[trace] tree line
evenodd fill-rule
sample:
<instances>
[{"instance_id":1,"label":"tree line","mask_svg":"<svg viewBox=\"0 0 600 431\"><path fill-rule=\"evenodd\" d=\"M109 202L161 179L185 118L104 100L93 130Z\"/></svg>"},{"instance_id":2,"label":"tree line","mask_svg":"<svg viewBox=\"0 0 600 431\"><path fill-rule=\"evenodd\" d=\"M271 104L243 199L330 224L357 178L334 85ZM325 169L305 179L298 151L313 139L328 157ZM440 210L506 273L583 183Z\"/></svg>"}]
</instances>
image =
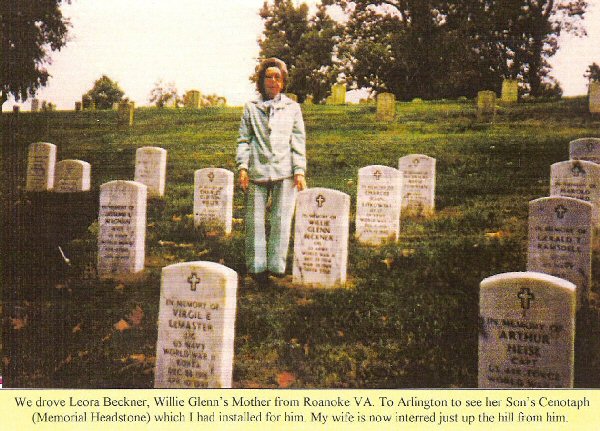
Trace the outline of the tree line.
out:
<instances>
[{"instance_id":1,"label":"tree line","mask_svg":"<svg viewBox=\"0 0 600 431\"><path fill-rule=\"evenodd\" d=\"M558 83L551 77L549 60L558 50L558 38L564 31L580 37L586 35L582 23L587 7L586 0L322 0L313 14L309 13L309 7L303 3L296 6L294 0L275 0L265 2L259 13L264 23L264 31L259 40L260 57L278 56L290 66L288 91L296 94L301 101L311 94L315 101L322 101L334 82L346 83L349 88L370 88L373 94L392 91L399 100L473 97L482 89L500 91L503 79L518 79L521 94L537 97L560 96L562 92Z\"/></svg>"}]
</instances>

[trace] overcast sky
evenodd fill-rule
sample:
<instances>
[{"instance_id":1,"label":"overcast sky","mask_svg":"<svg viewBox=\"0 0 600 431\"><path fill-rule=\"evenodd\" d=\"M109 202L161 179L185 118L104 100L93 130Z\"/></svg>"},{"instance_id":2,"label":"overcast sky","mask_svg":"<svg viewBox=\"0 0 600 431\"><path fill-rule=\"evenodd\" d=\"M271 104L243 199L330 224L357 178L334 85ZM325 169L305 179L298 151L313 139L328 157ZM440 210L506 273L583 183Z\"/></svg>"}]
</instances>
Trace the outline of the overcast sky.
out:
<instances>
[{"instance_id":1,"label":"overcast sky","mask_svg":"<svg viewBox=\"0 0 600 431\"><path fill-rule=\"evenodd\" d=\"M180 93L190 89L198 89L205 94L215 93L226 97L229 105L240 105L253 96L253 87L248 78L253 71L258 53L257 40L263 29L258 12L264 0L73 0L72 4L64 6L64 14L71 19L70 41L60 52L52 54L51 77L47 86L38 92L38 99L54 102L61 109L73 109L75 101L91 88L94 81L104 74L117 81L128 97L139 106L149 105L149 93L159 79L175 84ZM554 67L553 75L558 79L566 95L586 94L586 82L582 75L592 62L600 63L600 0L588 0L590 6L585 21L588 37L583 39L563 37L560 51L552 60ZM24 105L25 110L30 108L29 99ZM313 5L316 0L306 1Z\"/></svg>"}]
</instances>

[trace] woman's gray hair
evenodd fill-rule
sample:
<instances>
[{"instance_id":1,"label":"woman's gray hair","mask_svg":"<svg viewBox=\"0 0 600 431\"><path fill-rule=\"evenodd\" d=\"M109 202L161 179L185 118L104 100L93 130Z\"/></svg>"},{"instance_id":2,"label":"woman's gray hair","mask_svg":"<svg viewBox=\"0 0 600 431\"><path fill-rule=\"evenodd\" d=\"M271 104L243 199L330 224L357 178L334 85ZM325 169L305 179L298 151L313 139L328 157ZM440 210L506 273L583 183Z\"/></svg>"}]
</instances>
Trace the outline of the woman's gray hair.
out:
<instances>
[{"instance_id":1,"label":"woman's gray hair","mask_svg":"<svg viewBox=\"0 0 600 431\"><path fill-rule=\"evenodd\" d=\"M277 67L281 72L283 80L283 87L282 91L286 89L288 76L288 72L286 64L281 60L275 57L271 57L261 61L257 68L256 75L256 89L265 99L266 95L264 84L264 80L266 71L269 67Z\"/></svg>"}]
</instances>

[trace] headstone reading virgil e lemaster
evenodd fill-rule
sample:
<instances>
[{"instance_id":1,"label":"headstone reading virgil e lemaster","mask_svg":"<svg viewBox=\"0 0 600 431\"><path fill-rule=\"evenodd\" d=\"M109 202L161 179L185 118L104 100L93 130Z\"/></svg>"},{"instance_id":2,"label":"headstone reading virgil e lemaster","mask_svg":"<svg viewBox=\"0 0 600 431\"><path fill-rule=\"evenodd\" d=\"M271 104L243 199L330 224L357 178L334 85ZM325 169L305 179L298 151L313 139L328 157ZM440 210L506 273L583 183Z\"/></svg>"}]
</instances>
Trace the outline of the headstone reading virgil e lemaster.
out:
<instances>
[{"instance_id":1,"label":"headstone reading virgil e lemaster","mask_svg":"<svg viewBox=\"0 0 600 431\"><path fill-rule=\"evenodd\" d=\"M201 106L201 95L200 91L196 90L190 90L184 94L184 107L187 108L199 109Z\"/></svg>"},{"instance_id":2,"label":"headstone reading virgil e lemaster","mask_svg":"<svg viewBox=\"0 0 600 431\"><path fill-rule=\"evenodd\" d=\"M591 244L592 238L592 204L578 199L567 197L544 197L529 202L529 226L527 264L527 270L549 274L572 282L577 287L577 307L588 304L591 284L592 254Z\"/></svg>"},{"instance_id":3,"label":"headstone reading virgil e lemaster","mask_svg":"<svg viewBox=\"0 0 600 431\"><path fill-rule=\"evenodd\" d=\"M592 210L592 221L594 227L598 227L600 220L600 165L588 161L578 160L558 162L551 165L550 196L563 196L577 198L589 202L593 205Z\"/></svg>"},{"instance_id":4,"label":"headstone reading virgil e lemaster","mask_svg":"<svg viewBox=\"0 0 600 431\"><path fill-rule=\"evenodd\" d=\"M40 107L40 103L39 99L35 98L31 100L31 112L38 112Z\"/></svg>"},{"instance_id":5,"label":"headstone reading virgil e lemaster","mask_svg":"<svg viewBox=\"0 0 600 431\"><path fill-rule=\"evenodd\" d=\"M480 121L493 121L496 111L496 93L493 91L479 91L477 97L477 116Z\"/></svg>"},{"instance_id":6,"label":"headstone reading virgil e lemaster","mask_svg":"<svg viewBox=\"0 0 600 431\"><path fill-rule=\"evenodd\" d=\"M402 210L406 210L409 214L416 214L429 215L434 212L435 204L436 160L437 159L421 154L410 154L399 159L398 170L402 172L403 176L403 185Z\"/></svg>"},{"instance_id":7,"label":"headstone reading virgil e lemaster","mask_svg":"<svg viewBox=\"0 0 600 431\"><path fill-rule=\"evenodd\" d=\"M515 272L500 274L484 279L480 285L480 303L478 388L572 388L574 383L574 348L576 301L575 285L568 281L549 275L535 272Z\"/></svg>"},{"instance_id":8,"label":"headstone reading virgil e lemaster","mask_svg":"<svg viewBox=\"0 0 600 431\"><path fill-rule=\"evenodd\" d=\"M323 188L311 188L298 193L296 204L295 223L293 269L293 281L297 283L318 285L324 287L332 287L345 284L346 278L348 248L350 197L346 194L335 190Z\"/></svg>"},{"instance_id":9,"label":"headstone reading virgil e lemaster","mask_svg":"<svg viewBox=\"0 0 600 431\"><path fill-rule=\"evenodd\" d=\"M39 142L30 144L28 148L27 170L26 177L26 191L38 192L43 191L48 191L54 188L54 177L57 148L55 144Z\"/></svg>"},{"instance_id":10,"label":"headstone reading virgil e lemaster","mask_svg":"<svg viewBox=\"0 0 600 431\"><path fill-rule=\"evenodd\" d=\"M514 103L518 102L518 81L516 80L504 79L502 83L501 101L507 103Z\"/></svg>"},{"instance_id":11,"label":"headstone reading virgil e lemaster","mask_svg":"<svg viewBox=\"0 0 600 431\"><path fill-rule=\"evenodd\" d=\"M131 181L118 180L103 184L100 188L99 226L98 243L98 275L102 278L118 277L139 272L144 269L145 255L146 213L147 201L147 187L143 184Z\"/></svg>"},{"instance_id":12,"label":"headstone reading virgil e lemaster","mask_svg":"<svg viewBox=\"0 0 600 431\"><path fill-rule=\"evenodd\" d=\"M342 104L342 105L346 103L346 85L344 84L334 84L331 89L332 93L332 104L339 105L337 104Z\"/></svg>"},{"instance_id":13,"label":"headstone reading virgil e lemaster","mask_svg":"<svg viewBox=\"0 0 600 431\"><path fill-rule=\"evenodd\" d=\"M377 120L382 121L391 121L395 118L396 108L396 104L395 95L392 93L381 93L377 95L377 111L376 116Z\"/></svg>"},{"instance_id":14,"label":"headstone reading virgil e lemaster","mask_svg":"<svg viewBox=\"0 0 600 431\"><path fill-rule=\"evenodd\" d=\"M371 245L378 245L387 240L397 241L400 227L400 216L402 196L402 174L398 169L380 165L372 165L361 168L358 173L358 183L356 217L356 236L359 241Z\"/></svg>"},{"instance_id":15,"label":"headstone reading virgil e lemaster","mask_svg":"<svg viewBox=\"0 0 600 431\"><path fill-rule=\"evenodd\" d=\"M591 81L589 84L589 107L590 113L600 113L600 81Z\"/></svg>"},{"instance_id":16,"label":"headstone reading virgil e lemaster","mask_svg":"<svg viewBox=\"0 0 600 431\"><path fill-rule=\"evenodd\" d=\"M89 191L90 187L91 165L87 162L79 160L74 160L68 159L56 162L54 189L55 192L62 193L69 193Z\"/></svg>"},{"instance_id":17,"label":"headstone reading virgil e lemaster","mask_svg":"<svg viewBox=\"0 0 600 431\"><path fill-rule=\"evenodd\" d=\"M118 125L126 125L130 127L134 125L134 118L135 106L134 102L124 101L119 103L117 113L117 121Z\"/></svg>"},{"instance_id":18,"label":"headstone reading virgil e lemaster","mask_svg":"<svg viewBox=\"0 0 600 431\"><path fill-rule=\"evenodd\" d=\"M588 137L590 138L580 138L569 142L569 158L572 160L585 160L600 164L600 138Z\"/></svg>"},{"instance_id":19,"label":"headstone reading virgil e lemaster","mask_svg":"<svg viewBox=\"0 0 600 431\"><path fill-rule=\"evenodd\" d=\"M231 233L232 227L232 219L234 188L234 173L228 170L219 168L204 168L194 172L194 223L195 227L204 226L208 229L216 228L221 230L226 234Z\"/></svg>"},{"instance_id":20,"label":"headstone reading virgil e lemaster","mask_svg":"<svg viewBox=\"0 0 600 431\"><path fill-rule=\"evenodd\" d=\"M148 197L162 197L164 193L166 178L167 150L157 147L141 147L136 150L135 170L134 181L144 184L148 187Z\"/></svg>"},{"instance_id":21,"label":"headstone reading virgil e lemaster","mask_svg":"<svg viewBox=\"0 0 600 431\"><path fill-rule=\"evenodd\" d=\"M236 309L236 298L238 277L235 271L217 263L197 261L175 264L163 268L162 275L158 321L158 334L154 384L154 388L231 388L234 350L234 336Z\"/></svg>"}]
</instances>

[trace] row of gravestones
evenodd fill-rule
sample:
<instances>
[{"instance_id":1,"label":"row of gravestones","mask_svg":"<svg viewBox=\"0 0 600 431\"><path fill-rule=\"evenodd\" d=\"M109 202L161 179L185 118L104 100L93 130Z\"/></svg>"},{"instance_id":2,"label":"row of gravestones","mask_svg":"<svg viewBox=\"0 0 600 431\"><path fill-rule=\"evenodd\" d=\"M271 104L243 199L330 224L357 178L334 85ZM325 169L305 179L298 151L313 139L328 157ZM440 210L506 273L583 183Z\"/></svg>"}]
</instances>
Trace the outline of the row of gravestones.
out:
<instances>
[{"instance_id":1,"label":"row of gravestones","mask_svg":"<svg viewBox=\"0 0 600 431\"><path fill-rule=\"evenodd\" d=\"M409 155L399 159L399 169L378 165L368 166L359 170L358 191L356 218L356 234L359 241L372 245L378 245L387 240L397 240L399 233L401 210L415 214L429 214L434 210L435 192L435 159L424 155ZM299 193L296 204L293 276L295 282L325 286L343 285L346 280L346 271L348 247L350 196L339 191L322 188L313 188ZM148 175L138 176L146 182L114 181L101 185L100 192L98 272L100 276L114 276L141 271L144 265L144 250L146 199L150 182L148 176L160 174L164 182L164 170L155 166L148 170ZM234 176L232 172L218 168L206 168L195 171L194 188L194 225L221 229L227 234L231 232Z\"/></svg>"},{"instance_id":2,"label":"row of gravestones","mask_svg":"<svg viewBox=\"0 0 600 431\"><path fill-rule=\"evenodd\" d=\"M600 182L600 142L599 138L582 138L569 143L570 160L553 164L551 168L550 197L539 198L529 203L527 272L499 274L483 280L480 286L480 323L478 385L482 388L523 388L527 387L562 388L574 387L575 316L577 310L588 305L591 285L593 237L598 227L597 211L600 200L596 197Z\"/></svg>"},{"instance_id":3,"label":"row of gravestones","mask_svg":"<svg viewBox=\"0 0 600 431\"><path fill-rule=\"evenodd\" d=\"M592 204L574 198L553 196L532 201L530 207L528 270L560 275L561 279L535 272L502 274L482 281L480 299L481 331L479 353L479 386L484 387L569 387L573 385L574 319L576 307L586 303L589 292L591 265ZM213 263L193 262L164 268L161 307L170 319L159 319L159 342L157 346L156 387L223 387L231 384L232 332L235 309L235 289L237 277L232 270ZM293 278L306 283L328 281L343 282L347 250L349 197L341 192L316 188L299 193L296 217L296 240ZM145 232L146 186L133 182L118 181L102 185L101 196L99 248L113 261L113 267L99 268L100 273L110 274L126 261L143 269L143 237ZM403 177L383 166L368 166L359 171L359 194L357 212L357 234L364 207L373 227L390 215L389 220L396 220L391 203L395 201ZM551 183L575 184L574 180L591 177L592 162L576 160L568 162L572 169L553 171ZM220 286L221 295L205 297L192 294L193 299L182 299L169 292L170 279L184 273L175 284L189 286L190 292L209 291ZM571 158L594 157L582 153L582 149L593 152L598 143L591 139L571 143ZM201 290L203 279L208 282Z\"/></svg>"}]
</instances>

